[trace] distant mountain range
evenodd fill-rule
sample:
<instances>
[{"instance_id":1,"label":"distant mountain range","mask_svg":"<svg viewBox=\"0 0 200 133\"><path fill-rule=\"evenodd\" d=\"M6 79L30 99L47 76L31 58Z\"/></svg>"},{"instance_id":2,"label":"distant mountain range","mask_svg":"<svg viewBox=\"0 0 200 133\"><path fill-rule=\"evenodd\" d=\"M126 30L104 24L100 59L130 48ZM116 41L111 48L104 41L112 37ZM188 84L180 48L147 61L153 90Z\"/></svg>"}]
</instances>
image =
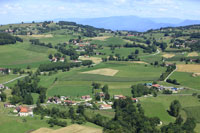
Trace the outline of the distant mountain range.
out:
<instances>
[{"instance_id":1,"label":"distant mountain range","mask_svg":"<svg viewBox=\"0 0 200 133\"><path fill-rule=\"evenodd\" d=\"M145 18L134 16L115 16L111 17L93 18L80 18L56 19L53 21L72 21L80 24L89 25L99 28L102 28L114 30L125 30L138 31L143 32L152 29L158 29L162 27L173 27L191 25L196 24L200 24L200 20L185 20L174 18Z\"/></svg>"}]
</instances>

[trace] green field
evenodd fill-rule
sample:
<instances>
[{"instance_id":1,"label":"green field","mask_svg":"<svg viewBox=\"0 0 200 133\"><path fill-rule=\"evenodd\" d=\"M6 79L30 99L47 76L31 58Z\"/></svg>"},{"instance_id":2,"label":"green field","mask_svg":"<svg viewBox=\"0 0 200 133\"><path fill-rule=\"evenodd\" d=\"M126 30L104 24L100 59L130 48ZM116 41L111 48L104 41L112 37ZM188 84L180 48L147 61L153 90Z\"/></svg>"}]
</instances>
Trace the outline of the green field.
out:
<instances>
[{"instance_id":1,"label":"green field","mask_svg":"<svg viewBox=\"0 0 200 133\"><path fill-rule=\"evenodd\" d=\"M17 75L6 75L0 74L0 84L6 82L15 78L19 76Z\"/></svg>"},{"instance_id":2,"label":"green field","mask_svg":"<svg viewBox=\"0 0 200 133\"><path fill-rule=\"evenodd\" d=\"M187 116L195 118L196 122L200 123L200 113L199 109L200 111L200 106L196 106L192 107L185 107L184 109L187 115Z\"/></svg>"},{"instance_id":3,"label":"green field","mask_svg":"<svg viewBox=\"0 0 200 133\"><path fill-rule=\"evenodd\" d=\"M145 114L150 117L155 117L155 116L159 117L164 124L166 124L175 120L176 119L172 117L168 114L167 110L169 109L170 103L174 100L179 100L179 101L184 109L190 108L194 106L199 106L200 104L198 98L191 96L180 96L172 95L168 96L162 95L155 98L153 97L144 98L140 98L140 101L145 111ZM186 112L182 110L181 113L182 117L185 118L188 116L184 113Z\"/></svg>"},{"instance_id":4,"label":"green field","mask_svg":"<svg viewBox=\"0 0 200 133\"><path fill-rule=\"evenodd\" d=\"M0 52L0 67L7 67L11 68L16 67L24 68L28 66L26 65L30 65L34 67L38 67L39 65L40 64L49 62L48 59L48 55L51 53L55 53L55 50L53 49L49 49L45 47L39 46L31 45L27 42L23 42L25 43L19 43L12 45L10 45L0 46L1 51Z\"/></svg>"},{"instance_id":5,"label":"green field","mask_svg":"<svg viewBox=\"0 0 200 133\"><path fill-rule=\"evenodd\" d=\"M139 83L143 83L153 81L159 78L160 74L166 69L161 67L157 68L149 65L147 67L143 64L139 64L124 62L111 62L109 63L102 63L94 67L90 68L84 68L80 69L78 68L73 69L69 72L61 73L56 74L52 76L42 76L41 79L41 85L48 87L48 96L59 95L63 95L75 97L79 97L83 95L91 95L92 91L91 86L92 82L98 82L102 84L102 85L107 84L109 85L109 91L111 95L112 96L118 94L122 94L127 96L131 96L131 85ZM114 76L107 76L95 74L84 74L80 72L82 72L99 69L101 68L109 68L114 69L120 71ZM58 81L54 82L55 77L58 77Z\"/></svg>"},{"instance_id":6,"label":"green field","mask_svg":"<svg viewBox=\"0 0 200 133\"><path fill-rule=\"evenodd\" d=\"M191 88L200 90L200 76L196 77L194 77L193 78L192 73L180 72L176 72L169 78L173 79L177 79L178 82L183 86Z\"/></svg>"}]
</instances>

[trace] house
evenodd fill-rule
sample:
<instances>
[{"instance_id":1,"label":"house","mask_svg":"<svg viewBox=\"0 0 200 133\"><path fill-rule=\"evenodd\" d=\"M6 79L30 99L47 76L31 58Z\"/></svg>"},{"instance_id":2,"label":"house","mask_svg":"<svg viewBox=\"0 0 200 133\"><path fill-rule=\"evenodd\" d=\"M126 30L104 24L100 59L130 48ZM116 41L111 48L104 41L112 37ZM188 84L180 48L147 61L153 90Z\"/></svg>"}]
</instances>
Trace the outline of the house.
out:
<instances>
[{"instance_id":1,"label":"house","mask_svg":"<svg viewBox=\"0 0 200 133\"><path fill-rule=\"evenodd\" d=\"M82 95L81 100L90 101L93 99L89 96L91 95L85 95L87 96L83 96Z\"/></svg>"},{"instance_id":2,"label":"house","mask_svg":"<svg viewBox=\"0 0 200 133\"><path fill-rule=\"evenodd\" d=\"M61 104L62 103L60 99L57 97L52 97L48 98L47 104L48 103Z\"/></svg>"},{"instance_id":3,"label":"house","mask_svg":"<svg viewBox=\"0 0 200 133\"><path fill-rule=\"evenodd\" d=\"M138 101L138 99L136 98L131 98L134 103L137 103Z\"/></svg>"},{"instance_id":4,"label":"house","mask_svg":"<svg viewBox=\"0 0 200 133\"><path fill-rule=\"evenodd\" d=\"M63 101L69 99L68 97L62 96L61 95L60 100Z\"/></svg>"},{"instance_id":5,"label":"house","mask_svg":"<svg viewBox=\"0 0 200 133\"><path fill-rule=\"evenodd\" d=\"M33 112L31 108L30 110L30 108L21 106L20 109L19 114L18 112L18 116L22 117L25 116L33 116Z\"/></svg>"},{"instance_id":6,"label":"house","mask_svg":"<svg viewBox=\"0 0 200 133\"><path fill-rule=\"evenodd\" d=\"M161 86L158 84L153 84L152 87L159 88Z\"/></svg>"},{"instance_id":7,"label":"house","mask_svg":"<svg viewBox=\"0 0 200 133\"><path fill-rule=\"evenodd\" d=\"M54 57L50 60L53 62L57 62L58 59Z\"/></svg>"},{"instance_id":8,"label":"house","mask_svg":"<svg viewBox=\"0 0 200 133\"><path fill-rule=\"evenodd\" d=\"M82 63L82 61L76 60L71 61L74 63Z\"/></svg>"},{"instance_id":9,"label":"house","mask_svg":"<svg viewBox=\"0 0 200 133\"><path fill-rule=\"evenodd\" d=\"M154 84L150 83L145 83L145 86L152 86Z\"/></svg>"},{"instance_id":10,"label":"house","mask_svg":"<svg viewBox=\"0 0 200 133\"><path fill-rule=\"evenodd\" d=\"M60 58L60 62L64 62L65 60L65 58Z\"/></svg>"},{"instance_id":11,"label":"house","mask_svg":"<svg viewBox=\"0 0 200 133\"><path fill-rule=\"evenodd\" d=\"M2 84L0 84L0 89L2 89L6 87Z\"/></svg>"},{"instance_id":12,"label":"house","mask_svg":"<svg viewBox=\"0 0 200 133\"><path fill-rule=\"evenodd\" d=\"M100 110L103 110L112 109L112 106L110 105L105 104L101 104L99 107Z\"/></svg>"},{"instance_id":13,"label":"house","mask_svg":"<svg viewBox=\"0 0 200 133\"><path fill-rule=\"evenodd\" d=\"M69 100L65 100L64 103L68 105L76 105L78 104L74 101Z\"/></svg>"},{"instance_id":14,"label":"house","mask_svg":"<svg viewBox=\"0 0 200 133\"><path fill-rule=\"evenodd\" d=\"M88 107L92 107L94 106L90 103L85 103L85 106Z\"/></svg>"},{"instance_id":15,"label":"house","mask_svg":"<svg viewBox=\"0 0 200 133\"><path fill-rule=\"evenodd\" d=\"M11 71L10 69L2 68L0 68L0 72L4 74L7 73L9 74Z\"/></svg>"},{"instance_id":16,"label":"house","mask_svg":"<svg viewBox=\"0 0 200 133\"><path fill-rule=\"evenodd\" d=\"M126 99L126 97L122 95L114 95L114 99Z\"/></svg>"},{"instance_id":17,"label":"house","mask_svg":"<svg viewBox=\"0 0 200 133\"><path fill-rule=\"evenodd\" d=\"M96 95L101 97L105 97L105 94L103 92L99 92L97 93L96 94Z\"/></svg>"}]
</instances>

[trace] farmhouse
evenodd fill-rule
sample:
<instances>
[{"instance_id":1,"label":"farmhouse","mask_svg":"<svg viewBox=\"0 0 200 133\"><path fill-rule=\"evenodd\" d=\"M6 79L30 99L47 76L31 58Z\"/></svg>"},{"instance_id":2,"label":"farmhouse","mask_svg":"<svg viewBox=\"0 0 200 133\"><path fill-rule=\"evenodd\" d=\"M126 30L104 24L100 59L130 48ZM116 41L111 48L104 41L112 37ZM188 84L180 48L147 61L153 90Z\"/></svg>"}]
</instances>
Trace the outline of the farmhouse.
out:
<instances>
[{"instance_id":1,"label":"farmhouse","mask_svg":"<svg viewBox=\"0 0 200 133\"><path fill-rule=\"evenodd\" d=\"M126 97L122 95L114 95L114 99L126 99Z\"/></svg>"},{"instance_id":2,"label":"farmhouse","mask_svg":"<svg viewBox=\"0 0 200 133\"><path fill-rule=\"evenodd\" d=\"M54 57L50 60L53 62L57 62L57 58Z\"/></svg>"},{"instance_id":3,"label":"farmhouse","mask_svg":"<svg viewBox=\"0 0 200 133\"><path fill-rule=\"evenodd\" d=\"M145 83L145 86L152 86L154 84L150 83Z\"/></svg>"},{"instance_id":4,"label":"farmhouse","mask_svg":"<svg viewBox=\"0 0 200 133\"><path fill-rule=\"evenodd\" d=\"M94 106L90 103L85 103L85 106L88 107L92 107Z\"/></svg>"},{"instance_id":5,"label":"farmhouse","mask_svg":"<svg viewBox=\"0 0 200 133\"><path fill-rule=\"evenodd\" d=\"M100 110L112 109L112 106L110 105L105 104L101 104L99 107Z\"/></svg>"},{"instance_id":6,"label":"farmhouse","mask_svg":"<svg viewBox=\"0 0 200 133\"><path fill-rule=\"evenodd\" d=\"M96 96L100 96L102 98L106 97L104 96L106 95L102 92L98 92L97 94L96 92Z\"/></svg>"},{"instance_id":7,"label":"farmhouse","mask_svg":"<svg viewBox=\"0 0 200 133\"><path fill-rule=\"evenodd\" d=\"M10 69L2 68L0 68L0 73L7 74L11 73L10 72Z\"/></svg>"},{"instance_id":8,"label":"farmhouse","mask_svg":"<svg viewBox=\"0 0 200 133\"><path fill-rule=\"evenodd\" d=\"M138 99L137 98L131 98L133 102L136 102L134 103L138 102Z\"/></svg>"},{"instance_id":9,"label":"farmhouse","mask_svg":"<svg viewBox=\"0 0 200 133\"><path fill-rule=\"evenodd\" d=\"M0 89L2 89L6 87L2 84L0 84Z\"/></svg>"},{"instance_id":10,"label":"farmhouse","mask_svg":"<svg viewBox=\"0 0 200 133\"><path fill-rule=\"evenodd\" d=\"M64 62L65 60L65 58L61 58L60 61L60 62Z\"/></svg>"},{"instance_id":11,"label":"farmhouse","mask_svg":"<svg viewBox=\"0 0 200 133\"><path fill-rule=\"evenodd\" d=\"M87 96L83 96L82 95L81 100L90 101L93 99L89 96L91 95L85 95Z\"/></svg>"},{"instance_id":12,"label":"farmhouse","mask_svg":"<svg viewBox=\"0 0 200 133\"><path fill-rule=\"evenodd\" d=\"M18 116L22 117L23 116L33 116L33 112L32 109L28 108L29 107L25 107L21 106L23 107L19 107L19 111Z\"/></svg>"},{"instance_id":13,"label":"farmhouse","mask_svg":"<svg viewBox=\"0 0 200 133\"><path fill-rule=\"evenodd\" d=\"M65 96L61 96L60 99L62 101L69 99L69 98Z\"/></svg>"},{"instance_id":14,"label":"farmhouse","mask_svg":"<svg viewBox=\"0 0 200 133\"><path fill-rule=\"evenodd\" d=\"M74 101L69 100L65 100L64 103L68 105L76 105L78 104Z\"/></svg>"},{"instance_id":15,"label":"farmhouse","mask_svg":"<svg viewBox=\"0 0 200 133\"><path fill-rule=\"evenodd\" d=\"M152 87L159 88L161 86L159 84L156 84L152 85Z\"/></svg>"},{"instance_id":16,"label":"farmhouse","mask_svg":"<svg viewBox=\"0 0 200 133\"><path fill-rule=\"evenodd\" d=\"M47 104L48 103L61 104L61 100L57 97L52 97L48 98Z\"/></svg>"}]
</instances>

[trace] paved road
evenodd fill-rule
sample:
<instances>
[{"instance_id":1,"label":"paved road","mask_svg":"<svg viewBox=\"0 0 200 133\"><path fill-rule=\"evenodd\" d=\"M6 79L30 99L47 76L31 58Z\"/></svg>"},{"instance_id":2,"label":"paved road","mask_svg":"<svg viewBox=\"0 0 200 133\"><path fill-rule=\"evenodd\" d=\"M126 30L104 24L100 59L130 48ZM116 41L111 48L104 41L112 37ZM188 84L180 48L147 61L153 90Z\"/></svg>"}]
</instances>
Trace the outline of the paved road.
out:
<instances>
[{"instance_id":1,"label":"paved road","mask_svg":"<svg viewBox=\"0 0 200 133\"><path fill-rule=\"evenodd\" d=\"M10 83L14 81L25 77L29 75L24 75L19 77L18 77L6 82L2 83L0 83L4 85Z\"/></svg>"},{"instance_id":2,"label":"paved road","mask_svg":"<svg viewBox=\"0 0 200 133\"><path fill-rule=\"evenodd\" d=\"M164 81L166 82L169 77L177 70L177 66L176 69L169 74L165 79Z\"/></svg>"}]
</instances>

